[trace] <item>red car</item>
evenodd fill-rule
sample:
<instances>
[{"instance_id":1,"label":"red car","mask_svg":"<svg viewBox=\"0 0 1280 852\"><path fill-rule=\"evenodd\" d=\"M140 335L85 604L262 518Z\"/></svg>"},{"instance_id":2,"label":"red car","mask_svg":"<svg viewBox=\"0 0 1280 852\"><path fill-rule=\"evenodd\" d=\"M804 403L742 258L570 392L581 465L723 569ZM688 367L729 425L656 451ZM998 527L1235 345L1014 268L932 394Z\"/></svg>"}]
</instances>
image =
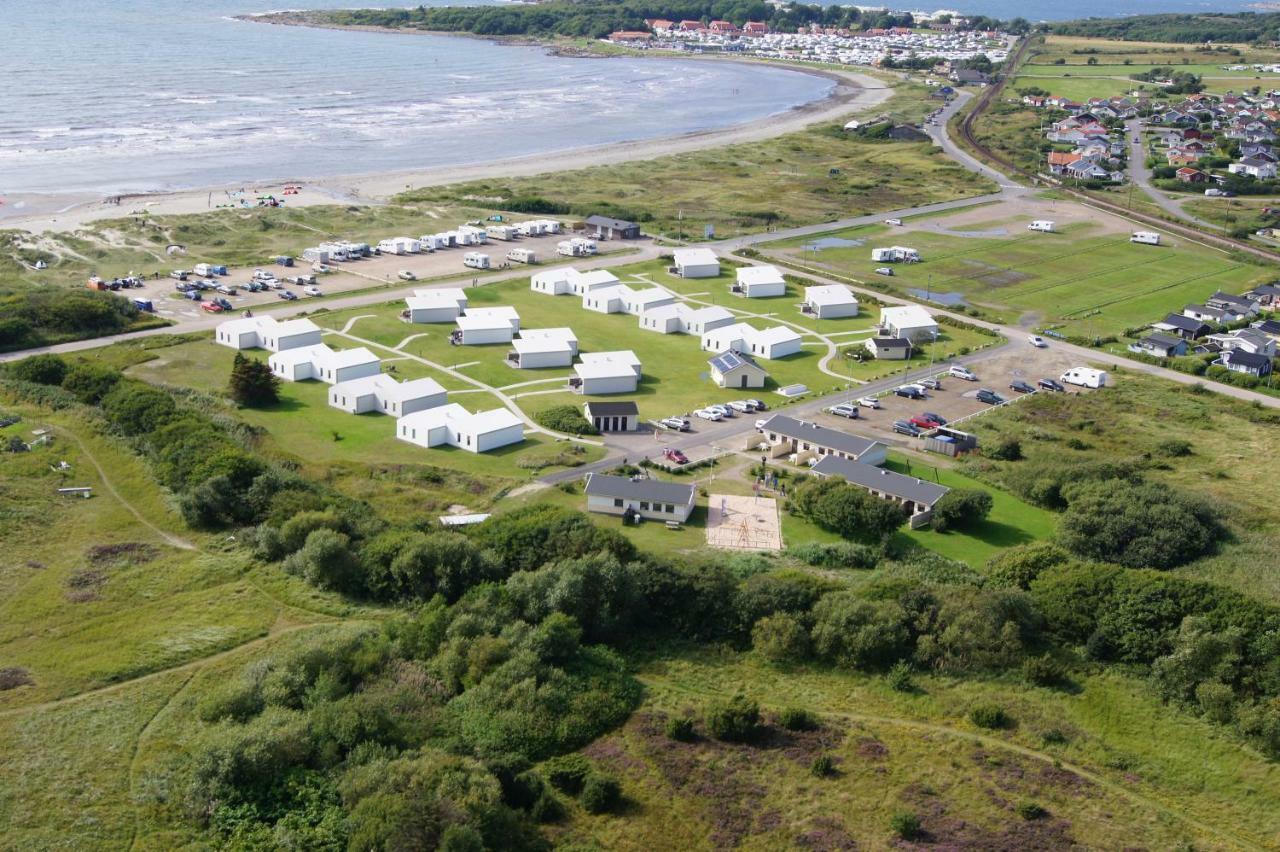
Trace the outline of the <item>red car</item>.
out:
<instances>
[{"instance_id":1,"label":"red car","mask_svg":"<svg viewBox=\"0 0 1280 852\"><path fill-rule=\"evenodd\" d=\"M688 458L681 450L673 448L665 448L663 451L664 458L676 464L682 465L688 463Z\"/></svg>"},{"instance_id":2,"label":"red car","mask_svg":"<svg viewBox=\"0 0 1280 852\"><path fill-rule=\"evenodd\" d=\"M224 310L222 306L214 302L206 301L201 304L201 309L210 313L220 313Z\"/></svg>"},{"instance_id":3,"label":"red car","mask_svg":"<svg viewBox=\"0 0 1280 852\"><path fill-rule=\"evenodd\" d=\"M934 429L939 428L942 424L928 417L922 415L911 418L909 422L914 425L922 429Z\"/></svg>"}]
</instances>

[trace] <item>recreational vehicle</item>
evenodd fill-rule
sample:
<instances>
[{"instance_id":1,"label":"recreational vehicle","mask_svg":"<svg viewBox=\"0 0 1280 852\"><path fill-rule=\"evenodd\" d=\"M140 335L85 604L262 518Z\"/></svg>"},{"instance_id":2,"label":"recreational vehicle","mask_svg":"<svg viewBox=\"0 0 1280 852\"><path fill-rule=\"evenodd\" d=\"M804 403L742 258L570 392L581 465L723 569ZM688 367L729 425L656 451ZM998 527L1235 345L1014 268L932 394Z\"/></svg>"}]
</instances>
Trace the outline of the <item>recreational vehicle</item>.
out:
<instances>
[{"instance_id":1,"label":"recreational vehicle","mask_svg":"<svg viewBox=\"0 0 1280 852\"><path fill-rule=\"evenodd\" d=\"M1028 230L1051 233L1054 231L1055 222L1048 220L1036 220L1027 226Z\"/></svg>"},{"instance_id":2,"label":"recreational vehicle","mask_svg":"<svg viewBox=\"0 0 1280 852\"><path fill-rule=\"evenodd\" d=\"M1148 245L1160 245L1160 235L1155 232L1143 231L1133 232L1129 242Z\"/></svg>"},{"instance_id":3,"label":"recreational vehicle","mask_svg":"<svg viewBox=\"0 0 1280 852\"><path fill-rule=\"evenodd\" d=\"M513 226L499 225L493 225L486 228L486 233L489 238L504 241L510 241L514 240L519 236L519 232L517 228Z\"/></svg>"},{"instance_id":4,"label":"recreational vehicle","mask_svg":"<svg viewBox=\"0 0 1280 852\"><path fill-rule=\"evenodd\" d=\"M508 261L519 263L530 264L536 263L536 257L535 252L529 249L517 248L509 251L506 256Z\"/></svg>"},{"instance_id":5,"label":"recreational vehicle","mask_svg":"<svg viewBox=\"0 0 1280 852\"><path fill-rule=\"evenodd\" d=\"M1107 372L1085 367L1077 367L1069 370L1061 375L1060 381L1066 384L1071 384L1083 387L1094 388L1100 388L1105 386L1107 381Z\"/></svg>"},{"instance_id":6,"label":"recreational vehicle","mask_svg":"<svg viewBox=\"0 0 1280 852\"><path fill-rule=\"evenodd\" d=\"M467 252L464 257L464 265L471 268L480 269L489 269L491 266L491 257L487 254L476 252Z\"/></svg>"}]
</instances>

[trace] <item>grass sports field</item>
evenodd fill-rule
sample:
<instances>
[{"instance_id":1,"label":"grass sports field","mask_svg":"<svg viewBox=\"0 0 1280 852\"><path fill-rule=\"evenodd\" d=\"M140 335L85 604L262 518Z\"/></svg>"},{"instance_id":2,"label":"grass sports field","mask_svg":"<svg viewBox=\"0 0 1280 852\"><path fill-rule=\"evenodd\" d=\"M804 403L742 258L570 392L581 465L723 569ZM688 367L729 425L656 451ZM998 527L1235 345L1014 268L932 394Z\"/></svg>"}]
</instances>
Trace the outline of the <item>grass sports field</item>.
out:
<instances>
[{"instance_id":1,"label":"grass sports field","mask_svg":"<svg viewBox=\"0 0 1280 852\"><path fill-rule=\"evenodd\" d=\"M1127 230L1086 221L1060 226L1061 233L1041 233L1025 230L1029 217L965 224L963 232L906 230L874 225L776 244L776 251L812 268L829 269L871 287L891 286L898 292L949 303L968 304L991 310L1009 322L1031 317L1038 326L1052 328L1069 335L1103 336L1158 320L1166 313L1203 298L1218 289L1237 293L1272 277L1265 269L1177 239L1165 238L1165 245L1149 246L1130 243ZM873 245L907 244L921 252L922 263L895 266L895 277L887 280L873 273L881 264L869 260ZM824 248L816 252L803 248L824 237L855 241L856 245Z\"/></svg>"}]
</instances>

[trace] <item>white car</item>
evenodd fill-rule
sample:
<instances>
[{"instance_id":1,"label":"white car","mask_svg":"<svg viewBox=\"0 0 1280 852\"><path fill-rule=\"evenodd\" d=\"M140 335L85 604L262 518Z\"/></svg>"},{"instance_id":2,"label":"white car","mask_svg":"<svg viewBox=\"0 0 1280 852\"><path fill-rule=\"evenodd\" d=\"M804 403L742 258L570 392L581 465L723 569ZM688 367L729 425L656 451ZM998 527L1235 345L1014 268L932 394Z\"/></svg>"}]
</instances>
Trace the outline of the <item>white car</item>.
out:
<instances>
[{"instance_id":1,"label":"white car","mask_svg":"<svg viewBox=\"0 0 1280 852\"><path fill-rule=\"evenodd\" d=\"M857 419L859 415L857 406L852 403L842 403L830 407L826 410L832 415L844 417L850 419Z\"/></svg>"},{"instance_id":2,"label":"white car","mask_svg":"<svg viewBox=\"0 0 1280 852\"><path fill-rule=\"evenodd\" d=\"M303 291L305 295L312 296L322 296L322 291L318 287L314 286L306 286Z\"/></svg>"},{"instance_id":3,"label":"white car","mask_svg":"<svg viewBox=\"0 0 1280 852\"><path fill-rule=\"evenodd\" d=\"M694 412L694 415L702 419L713 421L719 421L724 419L724 415L717 410L706 408L708 409L699 409Z\"/></svg>"},{"instance_id":4,"label":"white car","mask_svg":"<svg viewBox=\"0 0 1280 852\"><path fill-rule=\"evenodd\" d=\"M667 429L678 431L688 431L690 427L689 421L682 417L668 417L659 421L659 425Z\"/></svg>"},{"instance_id":5,"label":"white car","mask_svg":"<svg viewBox=\"0 0 1280 852\"><path fill-rule=\"evenodd\" d=\"M877 397L866 396L868 397L863 397L857 400L857 405L873 409L879 409L881 406Z\"/></svg>"},{"instance_id":6,"label":"white car","mask_svg":"<svg viewBox=\"0 0 1280 852\"><path fill-rule=\"evenodd\" d=\"M1039 348L1047 348L1048 345L1041 336L1031 335L1028 339L1029 343L1034 347Z\"/></svg>"},{"instance_id":7,"label":"white car","mask_svg":"<svg viewBox=\"0 0 1280 852\"><path fill-rule=\"evenodd\" d=\"M896 226L900 226L903 224L901 218L890 218L885 220L885 225Z\"/></svg>"},{"instance_id":8,"label":"white car","mask_svg":"<svg viewBox=\"0 0 1280 852\"><path fill-rule=\"evenodd\" d=\"M761 419L757 419L754 424L757 431L763 432L765 425L768 421L767 417Z\"/></svg>"},{"instance_id":9,"label":"white car","mask_svg":"<svg viewBox=\"0 0 1280 852\"><path fill-rule=\"evenodd\" d=\"M265 286L278 290L284 289L284 284L280 281L276 279L271 279L270 281L260 282Z\"/></svg>"},{"instance_id":10,"label":"white car","mask_svg":"<svg viewBox=\"0 0 1280 852\"><path fill-rule=\"evenodd\" d=\"M968 381L977 381L976 375L966 367L955 365L948 370L950 376Z\"/></svg>"},{"instance_id":11,"label":"white car","mask_svg":"<svg viewBox=\"0 0 1280 852\"><path fill-rule=\"evenodd\" d=\"M413 272L406 270L398 272L398 276L401 280L412 281L416 280L417 276Z\"/></svg>"},{"instance_id":12,"label":"white car","mask_svg":"<svg viewBox=\"0 0 1280 852\"><path fill-rule=\"evenodd\" d=\"M728 406L736 412L747 413L754 411L755 407L747 401L743 400L735 400L728 403Z\"/></svg>"},{"instance_id":13,"label":"white car","mask_svg":"<svg viewBox=\"0 0 1280 852\"><path fill-rule=\"evenodd\" d=\"M725 418L731 418L735 416L734 409L724 404L713 404L706 407L707 410L715 411L721 414Z\"/></svg>"},{"instance_id":14,"label":"white car","mask_svg":"<svg viewBox=\"0 0 1280 852\"><path fill-rule=\"evenodd\" d=\"M320 263L312 264L312 271L316 273L329 273L333 271L332 267L326 264Z\"/></svg>"},{"instance_id":15,"label":"white car","mask_svg":"<svg viewBox=\"0 0 1280 852\"><path fill-rule=\"evenodd\" d=\"M768 407L762 400L752 398L745 401L750 404L758 411L762 411L767 410Z\"/></svg>"}]
</instances>

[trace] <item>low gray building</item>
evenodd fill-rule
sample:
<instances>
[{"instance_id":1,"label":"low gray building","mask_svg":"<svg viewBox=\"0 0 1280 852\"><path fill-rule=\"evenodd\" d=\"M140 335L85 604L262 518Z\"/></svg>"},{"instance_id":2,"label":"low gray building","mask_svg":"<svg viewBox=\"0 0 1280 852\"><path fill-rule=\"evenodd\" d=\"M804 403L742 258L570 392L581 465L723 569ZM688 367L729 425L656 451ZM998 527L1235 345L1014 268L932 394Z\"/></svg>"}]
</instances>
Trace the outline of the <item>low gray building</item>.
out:
<instances>
[{"instance_id":1,"label":"low gray building","mask_svg":"<svg viewBox=\"0 0 1280 852\"><path fill-rule=\"evenodd\" d=\"M592 401L584 404L584 413L587 420L600 432L617 432L636 431L639 426L639 416L638 407L634 401Z\"/></svg>"},{"instance_id":2,"label":"low gray building","mask_svg":"<svg viewBox=\"0 0 1280 852\"><path fill-rule=\"evenodd\" d=\"M638 239L641 235L641 226L636 223L604 216L598 214L587 217L585 224L588 231L593 233L599 239Z\"/></svg>"},{"instance_id":3,"label":"low gray building","mask_svg":"<svg viewBox=\"0 0 1280 852\"><path fill-rule=\"evenodd\" d=\"M910 526L914 529L926 525L931 519L934 506L950 490L942 485L859 462L834 456L825 456L812 467L813 475L821 477L837 477L869 491L875 496L901 504L908 512Z\"/></svg>"},{"instance_id":4,"label":"low gray building","mask_svg":"<svg viewBox=\"0 0 1280 852\"><path fill-rule=\"evenodd\" d=\"M622 516L626 522L641 518L654 520L686 522L695 507L696 489L692 483L684 484L640 477L633 478L597 473L588 473L586 480L587 511Z\"/></svg>"},{"instance_id":5,"label":"low gray building","mask_svg":"<svg viewBox=\"0 0 1280 852\"><path fill-rule=\"evenodd\" d=\"M786 455L795 454L797 463L802 464L812 457L834 456L860 462L866 465L880 465L886 461L886 446L879 441L851 434L780 414L775 414L762 424L760 430L770 447L770 455L775 458ZM759 444L759 437L753 435L749 440L752 448Z\"/></svg>"}]
</instances>

